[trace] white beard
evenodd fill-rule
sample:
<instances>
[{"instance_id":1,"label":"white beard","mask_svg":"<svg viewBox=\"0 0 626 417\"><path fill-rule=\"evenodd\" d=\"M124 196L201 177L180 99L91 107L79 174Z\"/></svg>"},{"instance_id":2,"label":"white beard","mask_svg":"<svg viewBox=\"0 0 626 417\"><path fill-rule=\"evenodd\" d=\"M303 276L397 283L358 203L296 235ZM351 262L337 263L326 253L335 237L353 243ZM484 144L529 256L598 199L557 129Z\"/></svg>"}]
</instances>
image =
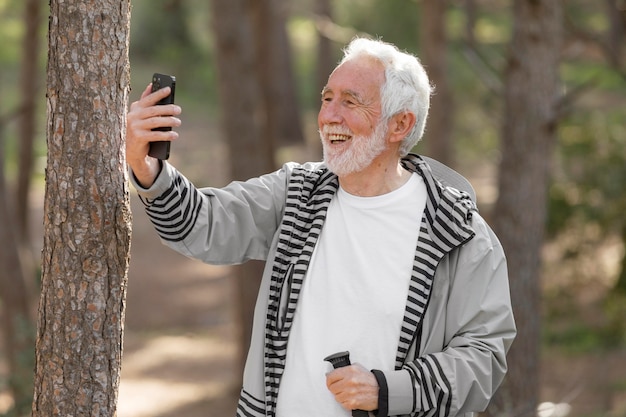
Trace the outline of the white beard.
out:
<instances>
[{"instance_id":1,"label":"white beard","mask_svg":"<svg viewBox=\"0 0 626 417\"><path fill-rule=\"evenodd\" d=\"M386 147L386 124L381 122L377 126L370 136L353 136L347 149L334 149L327 139L330 133L350 135L352 133L343 128L336 128L324 125L319 132L323 147L323 153L324 161L329 170L341 177L361 171L370 165L374 159L382 153Z\"/></svg>"}]
</instances>

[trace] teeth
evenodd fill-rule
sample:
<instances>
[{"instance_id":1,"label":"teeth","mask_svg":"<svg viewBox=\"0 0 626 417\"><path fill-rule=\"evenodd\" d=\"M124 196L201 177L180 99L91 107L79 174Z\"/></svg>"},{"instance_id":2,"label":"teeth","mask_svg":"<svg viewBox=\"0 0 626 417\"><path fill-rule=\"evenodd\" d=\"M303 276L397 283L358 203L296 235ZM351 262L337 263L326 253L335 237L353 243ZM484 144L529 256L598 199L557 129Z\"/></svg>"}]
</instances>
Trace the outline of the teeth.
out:
<instances>
[{"instance_id":1,"label":"teeth","mask_svg":"<svg viewBox=\"0 0 626 417\"><path fill-rule=\"evenodd\" d=\"M339 142L343 142L349 139L349 137L348 135L336 134L330 134L329 133L328 138L332 143Z\"/></svg>"},{"instance_id":2,"label":"teeth","mask_svg":"<svg viewBox=\"0 0 626 417\"><path fill-rule=\"evenodd\" d=\"M327 126L323 126L320 132L325 139L332 144L342 143L351 140L352 136L352 132L348 129L335 126L336 127Z\"/></svg>"}]
</instances>

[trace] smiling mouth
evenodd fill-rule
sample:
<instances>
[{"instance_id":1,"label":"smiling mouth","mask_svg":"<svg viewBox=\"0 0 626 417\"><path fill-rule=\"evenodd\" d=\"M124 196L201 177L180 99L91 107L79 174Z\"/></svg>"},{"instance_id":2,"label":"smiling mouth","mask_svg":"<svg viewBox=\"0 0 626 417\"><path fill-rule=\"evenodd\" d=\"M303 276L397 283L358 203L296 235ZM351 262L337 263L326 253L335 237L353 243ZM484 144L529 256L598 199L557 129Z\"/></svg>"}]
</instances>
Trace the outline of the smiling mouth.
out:
<instances>
[{"instance_id":1,"label":"smiling mouth","mask_svg":"<svg viewBox=\"0 0 626 417\"><path fill-rule=\"evenodd\" d=\"M330 133L332 134L328 134L328 139L331 144L336 144L345 142L349 140L350 136L349 135L339 134L334 134Z\"/></svg>"}]
</instances>

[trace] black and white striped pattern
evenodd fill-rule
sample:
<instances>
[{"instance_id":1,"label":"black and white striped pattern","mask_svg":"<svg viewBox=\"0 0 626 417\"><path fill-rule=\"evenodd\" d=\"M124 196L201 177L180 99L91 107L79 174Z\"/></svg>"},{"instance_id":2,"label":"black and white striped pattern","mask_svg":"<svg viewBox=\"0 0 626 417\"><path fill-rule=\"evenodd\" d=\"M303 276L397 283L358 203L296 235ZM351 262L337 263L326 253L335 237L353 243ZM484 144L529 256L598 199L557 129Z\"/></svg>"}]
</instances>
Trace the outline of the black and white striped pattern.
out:
<instances>
[{"instance_id":1,"label":"black and white striped pattern","mask_svg":"<svg viewBox=\"0 0 626 417\"><path fill-rule=\"evenodd\" d=\"M146 199L140 196L140 199L144 205L147 214L159 235L164 240L174 242L178 242L184 240L191 232L198 219L199 214L202 207L203 201L200 194L188 181L185 177L177 174L170 188L160 196L155 199Z\"/></svg>"},{"instance_id":2,"label":"black and white striped pattern","mask_svg":"<svg viewBox=\"0 0 626 417\"><path fill-rule=\"evenodd\" d=\"M261 417L265 416L265 404L264 400L256 399L244 389L241 390L239 401L237 408L237 417Z\"/></svg>"},{"instance_id":3,"label":"black and white striped pattern","mask_svg":"<svg viewBox=\"0 0 626 417\"><path fill-rule=\"evenodd\" d=\"M312 172L297 168L290 179L285 214L281 227L278 251L273 263L272 283L267 318L265 346L265 414L257 414L262 410L245 407L251 400L242 398L238 412L238 416L275 416L279 385L284 369L289 332L294 316L297 302L312 253L322 228L329 204L338 186L337 177L326 171ZM414 410L421 404L429 412L416 412L414 416L449 415L451 400L450 385L435 358L427 356L418 360L407 357L411 346L420 341L420 323L428 304L436 267L444 255L474 235L467 223L474 205L469 197L454 190L444 189L427 171L426 164L418 158L411 157L404 161L406 167L421 174L425 179L428 191L427 204L423 218L413 266L413 271L396 359L396 369L408 369L422 397L414 399ZM457 209L457 199L463 200L462 210Z\"/></svg>"},{"instance_id":4,"label":"black and white striped pattern","mask_svg":"<svg viewBox=\"0 0 626 417\"><path fill-rule=\"evenodd\" d=\"M426 356L419 358L407 358L410 347L414 344L419 346L421 335L420 323L428 304L437 266L442 258L453 249L472 238L474 233L468 224L474 205L469 196L450 188L445 189L430 175L426 174L426 164L412 159L402 161L409 170L420 172L425 181L428 194L427 202L422 220L413 266L413 271L396 360L396 369L404 368L409 371L416 387L421 391L421 398L414 398L414 409L423 409L428 411L414 413L415 416L450 416L451 392L451 385L434 356ZM459 199L463 202L464 211L457 208Z\"/></svg>"},{"instance_id":5,"label":"black and white striped pattern","mask_svg":"<svg viewBox=\"0 0 626 417\"><path fill-rule=\"evenodd\" d=\"M295 314L297 302L313 251L323 226L329 205L338 187L338 177L324 169L313 171L297 166L289 177L284 216L280 226L278 246L274 259L267 259L273 264L265 330L264 369L265 398L256 398L243 388L237 410L237 416L248 417L275 416L279 385L284 371L288 338ZM444 187L434 179L426 163L418 156L410 155L402 161L406 168L421 175L425 181L428 195L415 254L409 291L395 363L396 370L406 369L412 377L414 386L414 417L447 416L451 413L451 385L434 355L409 358L409 352L418 352L421 338L421 322L429 303L436 267L445 255L474 236L468 221L476 208L469 195ZM164 240L179 241L188 236L197 220L203 201L200 194L184 177L177 175L172 187L155 200L142 199L149 217Z\"/></svg>"},{"instance_id":6,"label":"black and white striped pattern","mask_svg":"<svg viewBox=\"0 0 626 417\"><path fill-rule=\"evenodd\" d=\"M289 182L284 215L280 230L276 256L274 260L270 290L270 299L267 311L265 341L265 363L266 415L271 416L275 415L279 384L284 370L288 337L294 317L297 302L313 251L322 229L330 202L338 187L337 177L325 171L310 172L301 168L295 168Z\"/></svg>"}]
</instances>

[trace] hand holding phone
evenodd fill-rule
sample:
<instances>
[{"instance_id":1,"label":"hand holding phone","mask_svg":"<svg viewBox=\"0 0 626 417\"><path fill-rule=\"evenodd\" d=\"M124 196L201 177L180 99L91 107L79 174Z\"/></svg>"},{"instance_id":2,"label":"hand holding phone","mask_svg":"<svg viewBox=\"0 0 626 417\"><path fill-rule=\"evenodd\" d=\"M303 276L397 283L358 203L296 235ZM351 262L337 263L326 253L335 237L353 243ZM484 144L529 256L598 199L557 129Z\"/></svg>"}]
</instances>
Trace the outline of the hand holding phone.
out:
<instances>
[{"instance_id":1,"label":"hand holding phone","mask_svg":"<svg viewBox=\"0 0 626 417\"><path fill-rule=\"evenodd\" d=\"M156 73L154 73L152 77L152 92L158 91L160 89L166 87L170 87L171 91L170 95L160 100L156 105L161 105L174 104L176 80L174 76ZM150 142L150 147L148 155L161 160L165 160L169 158L170 148L170 141L157 141L155 142ZM159 131L170 131L172 127L160 127L152 129Z\"/></svg>"}]
</instances>

